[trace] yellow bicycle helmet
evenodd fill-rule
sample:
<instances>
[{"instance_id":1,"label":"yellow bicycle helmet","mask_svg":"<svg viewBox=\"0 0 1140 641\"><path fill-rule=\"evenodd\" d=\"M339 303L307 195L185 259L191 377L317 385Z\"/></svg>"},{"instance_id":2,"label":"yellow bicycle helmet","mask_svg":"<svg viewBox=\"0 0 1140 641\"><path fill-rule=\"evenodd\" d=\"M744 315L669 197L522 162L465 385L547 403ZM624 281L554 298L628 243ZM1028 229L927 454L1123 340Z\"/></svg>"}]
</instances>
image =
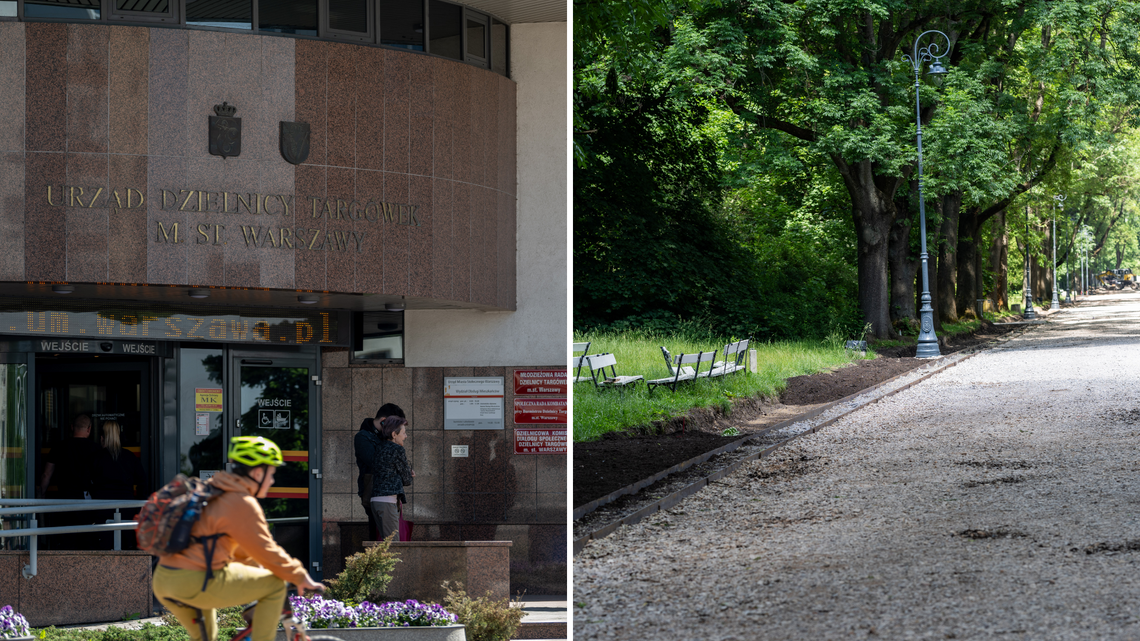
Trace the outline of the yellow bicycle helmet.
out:
<instances>
[{"instance_id":1,"label":"yellow bicycle helmet","mask_svg":"<svg viewBox=\"0 0 1140 641\"><path fill-rule=\"evenodd\" d=\"M243 436L231 438L231 447L228 454L228 459L251 468L263 465L268 465L276 467L284 465L282 451L276 444L267 438Z\"/></svg>"}]
</instances>

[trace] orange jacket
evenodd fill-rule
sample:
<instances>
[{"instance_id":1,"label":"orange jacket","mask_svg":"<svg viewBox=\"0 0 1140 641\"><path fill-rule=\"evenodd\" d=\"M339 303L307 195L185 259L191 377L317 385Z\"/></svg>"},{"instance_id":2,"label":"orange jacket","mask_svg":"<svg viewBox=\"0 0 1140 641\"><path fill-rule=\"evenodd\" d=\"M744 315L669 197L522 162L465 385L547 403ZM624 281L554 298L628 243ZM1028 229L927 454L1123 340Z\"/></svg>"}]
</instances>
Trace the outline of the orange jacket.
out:
<instances>
[{"instance_id":1,"label":"orange jacket","mask_svg":"<svg viewBox=\"0 0 1140 641\"><path fill-rule=\"evenodd\" d=\"M305 579L308 575L301 562L287 554L271 536L263 510L254 495L259 487L257 481L220 470L207 482L226 492L210 500L206 508L191 530L192 537L200 537L218 533L227 534L218 539L212 562L212 568L218 570L233 561L266 568L281 579L295 584ZM203 544L192 538L190 545L179 553L159 556L159 564L172 568L202 571L207 569Z\"/></svg>"}]
</instances>

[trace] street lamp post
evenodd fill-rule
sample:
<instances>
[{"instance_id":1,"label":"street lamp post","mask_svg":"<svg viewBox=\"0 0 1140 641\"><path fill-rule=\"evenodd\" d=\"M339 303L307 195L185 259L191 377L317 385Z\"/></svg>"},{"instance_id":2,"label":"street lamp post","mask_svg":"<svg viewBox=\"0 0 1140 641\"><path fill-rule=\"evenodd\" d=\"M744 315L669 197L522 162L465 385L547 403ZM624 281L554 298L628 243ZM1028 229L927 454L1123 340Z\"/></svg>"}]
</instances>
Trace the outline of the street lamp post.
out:
<instances>
[{"instance_id":1,"label":"street lamp post","mask_svg":"<svg viewBox=\"0 0 1140 641\"><path fill-rule=\"evenodd\" d=\"M1053 294L1051 307L1051 311L1056 311L1060 309L1058 294L1058 286L1056 271L1057 266L1056 261L1056 217L1057 207L1060 203L1062 206L1065 199L1064 195L1059 194L1054 196L1054 202L1053 231L1052 235L1053 245Z\"/></svg>"},{"instance_id":2,"label":"street lamp post","mask_svg":"<svg viewBox=\"0 0 1140 641\"><path fill-rule=\"evenodd\" d=\"M1026 306L1023 318L1027 320L1032 320L1036 318L1036 314L1033 308L1033 298L1031 281L1032 277L1030 266L1029 248L1030 244L1029 237L1030 228L1029 221L1029 206L1027 203L1026 208L1026 232L1025 255L1025 267L1026 279L1025 284Z\"/></svg>"},{"instance_id":3,"label":"street lamp post","mask_svg":"<svg viewBox=\"0 0 1140 641\"><path fill-rule=\"evenodd\" d=\"M920 95L920 70L923 62L931 62L928 74L936 76L946 75L947 71L940 61L949 51L951 43L948 35L936 30L929 30L917 36L913 48L913 56L903 55L903 60L911 64L915 75L917 144L917 172L920 218L920 223L922 286L920 313L920 333L917 340L916 358L931 358L940 356L937 336L934 331L932 301L929 286L925 212L922 175L922 141ZM946 40L946 50L941 55L937 54L942 48L936 41L920 49L919 42L929 34L937 34Z\"/></svg>"}]
</instances>

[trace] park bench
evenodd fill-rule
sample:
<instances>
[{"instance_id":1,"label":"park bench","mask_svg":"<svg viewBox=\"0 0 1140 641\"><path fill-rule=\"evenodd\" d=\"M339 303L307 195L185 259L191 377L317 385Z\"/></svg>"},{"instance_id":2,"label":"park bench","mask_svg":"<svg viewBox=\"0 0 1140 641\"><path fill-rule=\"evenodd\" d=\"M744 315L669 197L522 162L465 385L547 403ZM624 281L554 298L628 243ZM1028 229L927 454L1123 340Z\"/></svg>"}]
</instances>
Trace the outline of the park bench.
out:
<instances>
[{"instance_id":1,"label":"park bench","mask_svg":"<svg viewBox=\"0 0 1140 641\"><path fill-rule=\"evenodd\" d=\"M575 370L573 383L584 382L592 380L590 376L583 376L581 373L582 366L587 364L585 355L588 351L591 343L589 341L582 343L572 343L572 355L571 368ZM578 355L580 353L583 355Z\"/></svg>"},{"instance_id":2,"label":"park bench","mask_svg":"<svg viewBox=\"0 0 1140 641\"><path fill-rule=\"evenodd\" d=\"M591 376L597 389L616 388L620 391L628 385L634 385L644 377L637 375L624 375L620 376L616 374L616 357L611 353L586 356L591 372ZM609 373L605 372L607 367L611 369Z\"/></svg>"},{"instance_id":3,"label":"park bench","mask_svg":"<svg viewBox=\"0 0 1140 641\"><path fill-rule=\"evenodd\" d=\"M682 382L693 381L700 377L701 363L709 363L710 370L716 355L716 350L709 352L700 352L696 354L679 354L674 358L670 368L673 372L673 376L647 381L647 386L651 394L655 387L662 386L668 386L675 393L677 386ZM694 364L695 368L685 366Z\"/></svg>"},{"instance_id":4,"label":"park bench","mask_svg":"<svg viewBox=\"0 0 1140 641\"><path fill-rule=\"evenodd\" d=\"M746 366L744 362L747 356L750 339L746 339L725 345L723 352L724 360L713 363L712 368L702 375L712 378L734 373L744 370Z\"/></svg>"},{"instance_id":5,"label":"park bench","mask_svg":"<svg viewBox=\"0 0 1140 641\"><path fill-rule=\"evenodd\" d=\"M676 374L673 364L673 357L670 351L666 347L661 346L661 350L666 363L667 368L671 376ZM686 367L681 367L681 374L685 376L694 377L695 373L692 367Z\"/></svg>"}]
</instances>

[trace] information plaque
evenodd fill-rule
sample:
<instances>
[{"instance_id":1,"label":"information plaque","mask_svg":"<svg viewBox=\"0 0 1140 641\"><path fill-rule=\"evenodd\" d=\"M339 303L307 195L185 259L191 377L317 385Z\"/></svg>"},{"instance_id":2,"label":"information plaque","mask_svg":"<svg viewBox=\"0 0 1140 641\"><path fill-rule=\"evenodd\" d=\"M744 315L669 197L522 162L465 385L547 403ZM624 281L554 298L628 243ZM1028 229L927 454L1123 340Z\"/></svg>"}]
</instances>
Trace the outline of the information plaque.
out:
<instances>
[{"instance_id":1,"label":"information plaque","mask_svg":"<svg viewBox=\"0 0 1140 641\"><path fill-rule=\"evenodd\" d=\"M504 377L444 377L444 430L477 430L504 429Z\"/></svg>"},{"instance_id":2,"label":"information plaque","mask_svg":"<svg viewBox=\"0 0 1140 641\"><path fill-rule=\"evenodd\" d=\"M515 454L556 454L563 455L567 454L567 429L560 429L515 428L514 432L515 436Z\"/></svg>"},{"instance_id":3,"label":"information plaque","mask_svg":"<svg viewBox=\"0 0 1140 641\"><path fill-rule=\"evenodd\" d=\"M567 398L544 398L540 399L520 398L514 398L514 424L568 424Z\"/></svg>"}]
</instances>

